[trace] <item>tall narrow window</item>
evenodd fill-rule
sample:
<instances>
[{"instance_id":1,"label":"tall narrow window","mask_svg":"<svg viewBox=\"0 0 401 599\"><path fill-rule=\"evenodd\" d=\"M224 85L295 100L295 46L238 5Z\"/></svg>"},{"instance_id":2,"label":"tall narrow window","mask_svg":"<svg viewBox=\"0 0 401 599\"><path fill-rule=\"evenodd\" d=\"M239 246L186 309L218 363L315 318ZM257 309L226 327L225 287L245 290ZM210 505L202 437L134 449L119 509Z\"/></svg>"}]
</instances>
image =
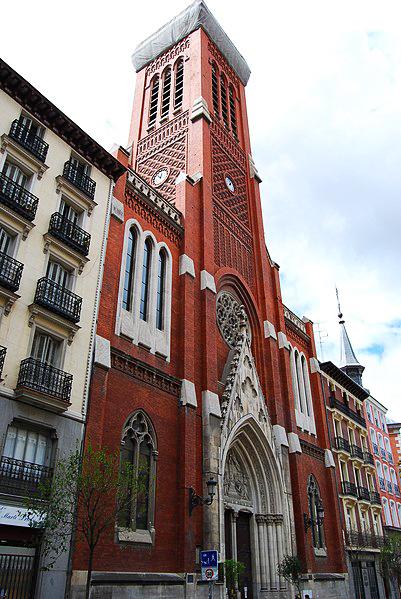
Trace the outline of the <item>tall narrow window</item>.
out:
<instances>
[{"instance_id":1,"label":"tall narrow window","mask_svg":"<svg viewBox=\"0 0 401 599\"><path fill-rule=\"evenodd\" d=\"M237 128L236 112L235 99L234 87L230 84L229 91L230 116L231 128L233 134L236 139L238 139Z\"/></svg>"},{"instance_id":2,"label":"tall narrow window","mask_svg":"<svg viewBox=\"0 0 401 599\"><path fill-rule=\"evenodd\" d=\"M175 69L175 80L174 103L174 109L178 109L182 106L183 98L183 88L184 66L183 59L179 59L176 64Z\"/></svg>"},{"instance_id":3,"label":"tall narrow window","mask_svg":"<svg viewBox=\"0 0 401 599\"><path fill-rule=\"evenodd\" d=\"M158 107L159 85L159 77L155 76L151 84L150 102L149 115L149 125L153 125L155 123L157 116Z\"/></svg>"},{"instance_id":4,"label":"tall narrow window","mask_svg":"<svg viewBox=\"0 0 401 599\"><path fill-rule=\"evenodd\" d=\"M169 67L164 71L163 78L162 103L161 110L161 117L163 118L169 114L170 101L171 89L171 68Z\"/></svg>"},{"instance_id":5,"label":"tall narrow window","mask_svg":"<svg viewBox=\"0 0 401 599\"><path fill-rule=\"evenodd\" d=\"M218 90L218 86L217 69L215 63L213 63L212 66L212 92L213 110L216 117L220 116L219 115L219 105Z\"/></svg>"},{"instance_id":6,"label":"tall narrow window","mask_svg":"<svg viewBox=\"0 0 401 599\"><path fill-rule=\"evenodd\" d=\"M313 475L309 476L307 491L308 495L309 518L310 518L312 533L312 540L314 548L321 549L324 547L324 535L323 522L320 516L323 506L317 482Z\"/></svg>"},{"instance_id":7,"label":"tall narrow window","mask_svg":"<svg viewBox=\"0 0 401 599\"><path fill-rule=\"evenodd\" d=\"M157 290L156 313L156 323L157 329L162 331L164 328L164 304L165 286L166 264L166 254L162 249L159 253L158 262L158 273Z\"/></svg>"},{"instance_id":8,"label":"tall narrow window","mask_svg":"<svg viewBox=\"0 0 401 599\"><path fill-rule=\"evenodd\" d=\"M132 296L133 276L135 255L136 237L136 233L134 228L131 228L129 232L127 243L126 261L124 279L123 295L122 306L125 310L129 311L132 306Z\"/></svg>"},{"instance_id":9,"label":"tall narrow window","mask_svg":"<svg viewBox=\"0 0 401 599\"><path fill-rule=\"evenodd\" d=\"M127 500L124 504L124 508L119 515L119 523L122 527L137 530L148 530L153 528L154 510L155 464L157 455L155 434L151 423L145 414L140 411L129 418L124 428L121 446L121 465L128 464L132 467L132 471L134 482L133 488L127 489Z\"/></svg>"},{"instance_id":10,"label":"tall narrow window","mask_svg":"<svg viewBox=\"0 0 401 599\"><path fill-rule=\"evenodd\" d=\"M150 278L150 271L152 248L151 242L149 238L145 240L144 248L142 270L141 290L140 311L140 318L145 321L149 320L148 319L149 290Z\"/></svg>"},{"instance_id":11,"label":"tall narrow window","mask_svg":"<svg viewBox=\"0 0 401 599\"><path fill-rule=\"evenodd\" d=\"M226 128L230 127L229 126L228 115L227 92L227 83L225 78L223 74L220 79L220 85L221 105L221 109L223 121Z\"/></svg>"}]
</instances>

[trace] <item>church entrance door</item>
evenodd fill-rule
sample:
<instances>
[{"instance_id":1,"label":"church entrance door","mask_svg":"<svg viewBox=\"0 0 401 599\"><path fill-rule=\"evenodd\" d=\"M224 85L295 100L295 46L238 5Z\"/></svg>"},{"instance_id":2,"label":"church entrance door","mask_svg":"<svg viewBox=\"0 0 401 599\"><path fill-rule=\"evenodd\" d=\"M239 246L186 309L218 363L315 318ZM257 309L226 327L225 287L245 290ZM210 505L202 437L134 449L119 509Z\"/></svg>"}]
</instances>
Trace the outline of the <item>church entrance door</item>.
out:
<instances>
[{"instance_id":1,"label":"church entrance door","mask_svg":"<svg viewBox=\"0 0 401 599\"><path fill-rule=\"evenodd\" d=\"M245 565L245 569L240 579L239 585L239 589L241 593L241 598L253 599L252 568L251 542L250 527L250 522L251 514L240 511L238 514L236 530L237 540L237 560Z\"/></svg>"}]
</instances>

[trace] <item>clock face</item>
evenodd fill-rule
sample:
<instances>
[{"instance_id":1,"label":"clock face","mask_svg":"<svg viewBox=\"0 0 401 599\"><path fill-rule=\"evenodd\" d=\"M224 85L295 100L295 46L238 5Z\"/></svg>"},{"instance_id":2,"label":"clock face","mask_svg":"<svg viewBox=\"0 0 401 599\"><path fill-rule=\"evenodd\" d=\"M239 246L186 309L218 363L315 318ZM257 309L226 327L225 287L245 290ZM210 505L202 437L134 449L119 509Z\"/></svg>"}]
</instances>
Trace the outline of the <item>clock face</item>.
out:
<instances>
[{"instance_id":1,"label":"clock face","mask_svg":"<svg viewBox=\"0 0 401 599\"><path fill-rule=\"evenodd\" d=\"M161 186L167 179L169 175L169 171L167 168L163 168L161 169L160 169L154 174L152 178L152 182L155 187Z\"/></svg>"},{"instance_id":2,"label":"clock face","mask_svg":"<svg viewBox=\"0 0 401 599\"><path fill-rule=\"evenodd\" d=\"M230 192L233 193L235 192L235 186L233 180L228 176L226 176L225 179L225 183Z\"/></svg>"}]
</instances>

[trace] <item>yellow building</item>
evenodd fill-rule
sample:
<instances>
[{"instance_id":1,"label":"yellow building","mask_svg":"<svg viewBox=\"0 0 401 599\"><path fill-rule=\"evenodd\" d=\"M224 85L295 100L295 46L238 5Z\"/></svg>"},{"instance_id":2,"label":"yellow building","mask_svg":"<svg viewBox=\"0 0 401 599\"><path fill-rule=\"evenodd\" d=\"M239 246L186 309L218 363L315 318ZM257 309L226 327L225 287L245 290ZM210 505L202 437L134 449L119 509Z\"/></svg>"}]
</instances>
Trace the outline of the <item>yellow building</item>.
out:
<instances>
[{"instance_id":1,"label":"yellow building","mask_svg":"<svg viewBox=\"0 0 401 599\"><path fill-rule=\"evenodd\" d=\"M57 459L79 446L82 436L95 335L95 328L109 215L114 183L124 170L122 165L32 86L4 62L0 61L0 362L2 369L0 388L0 437L1 441L0 484L0 537L1 589L7 589L8 581L17 572L26 588L36 585L36 597L60 597L64 595L65 575L68 562L68 551L60 558L52 571L38 575L34 564L41 564L37 549L40 539L23 519L22 497L34 491L40 481L51 476Z\"/></svg>"}]
</instances>

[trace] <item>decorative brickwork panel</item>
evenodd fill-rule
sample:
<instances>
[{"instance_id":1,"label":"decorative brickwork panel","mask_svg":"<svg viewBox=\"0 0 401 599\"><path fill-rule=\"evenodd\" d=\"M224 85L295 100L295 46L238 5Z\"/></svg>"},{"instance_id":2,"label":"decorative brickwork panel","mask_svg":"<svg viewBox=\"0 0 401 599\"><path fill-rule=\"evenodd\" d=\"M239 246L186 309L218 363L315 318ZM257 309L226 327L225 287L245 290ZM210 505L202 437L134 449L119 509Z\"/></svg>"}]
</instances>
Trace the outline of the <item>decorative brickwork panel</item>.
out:
<instances>
[{"instance_id":1,"label":"decorative brickwork panel","mask_svg":"<svg viewBox=\"0 0 401 599\"><path fill-rule=\"evenodd\" d=\"M176 189L175 182L180 172L185 171L186 163L186 134L174 143L162 149L157 153L150 157L142 161L137 161L137 171L151 186L153 177L157 171L164 167L169 167L169 174L165 183L158 188L158 193L166 199L174 204L176 195Z\"/></svg>"},{"instance_id":2,"label":"decorative brickwork panel","mask_svg":"<svg viewBox=\"0 0 401 599\"><path fill-rule=\"evenodd\" d=\"M174 142L182 138L186 132L188 127L188 110L164 125L153 131L138 142L137 153L137 162L142 161L156 154Z\"/></svg>"},{"instance_id":3,"label":"decorative brickwork panel","mask_svg":"<svg viewBox=\"0 0 401 599\"><path fill-rule=\"evenodd\" d=\"M166 66L170 62L174 61L179 56L184 53L184 51L190 47L190 37L187 37L171 48L163 54L156 59L150 63L146 70L146 74L148 77L153 75L153 74Z\"/></svg>"}]
</instances>

